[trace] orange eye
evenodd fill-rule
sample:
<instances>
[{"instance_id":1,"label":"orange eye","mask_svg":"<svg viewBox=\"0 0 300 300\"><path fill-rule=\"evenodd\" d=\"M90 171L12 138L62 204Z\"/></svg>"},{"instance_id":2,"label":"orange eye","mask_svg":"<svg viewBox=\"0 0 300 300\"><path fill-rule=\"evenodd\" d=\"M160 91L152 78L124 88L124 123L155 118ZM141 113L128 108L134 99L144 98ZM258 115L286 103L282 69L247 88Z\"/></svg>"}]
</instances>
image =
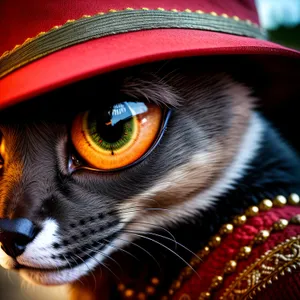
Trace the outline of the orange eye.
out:
<instances>
[{"instance_id":1,"label":"orange eye","mask_svg":"<svg viewBox=\"0 0 300 300\"><path fill-rule=\"evenodd\" d=\"M142 102L123 102L113 106L111 109L103 110L99 112L89 111L78 115L73 122L71 133L72 142L76 150L81 156L91 167L103 170L112 170L121 168L129 165L141 158L150 148L157 138L161 128L163 117L163 111L159 106Z\"/></svg>"}]
</instances>

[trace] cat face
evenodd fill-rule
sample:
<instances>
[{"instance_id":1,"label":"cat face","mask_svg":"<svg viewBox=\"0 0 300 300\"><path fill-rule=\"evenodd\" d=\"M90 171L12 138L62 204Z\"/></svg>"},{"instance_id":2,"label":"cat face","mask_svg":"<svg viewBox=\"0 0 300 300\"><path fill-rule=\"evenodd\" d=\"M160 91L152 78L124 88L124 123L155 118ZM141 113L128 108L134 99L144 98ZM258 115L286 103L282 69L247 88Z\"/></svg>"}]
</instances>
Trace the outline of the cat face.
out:
<instances>
[{"instance_id":1,"label":"cat face","mask_svg":"<svg viewBox=\"0 0 300 300\"><path fill-rule=\"evenodd\" d=\"M258 143L260 131L260 121L252 111L252 100L248 89L231 79L229 75L221 72L191 72L189 67L169 68L160 65L149 68L138 68L131 72L122 72L100 77L47 95L39 99L2 112L0 118L2 168L0 176L0 218L7 219L25 218L30 220L36 228L35 236L26 246L20 255L13 258L9 251L0 250L0 264L7 269L18 268L24 278L39 284L61 284L76 280L105 262L111 253L128 245L131 241L139 239L139 230L150 231L160 226L167 228L192 220L198 210L203 212L214 203L216 197L229 188L234 181L241 176ZM126 103L140 103L144 107L153 107L159 115L156 129L139 135L143 137L153 134L152 138L141 154L128 161L123 157L110 170L97 164L98 158L93 158L91 153L82 151L82 143L74 138L74 123L78 123L80 136L80 116L94 116L97 120L113 108L118 108ZM107 133L105 125L101 132L108 140L113 133ZM127 152L132 156L136 154L129 144ZM145 118L145 114L139 119L139 125Z\"/></svg>"}]
</instances>

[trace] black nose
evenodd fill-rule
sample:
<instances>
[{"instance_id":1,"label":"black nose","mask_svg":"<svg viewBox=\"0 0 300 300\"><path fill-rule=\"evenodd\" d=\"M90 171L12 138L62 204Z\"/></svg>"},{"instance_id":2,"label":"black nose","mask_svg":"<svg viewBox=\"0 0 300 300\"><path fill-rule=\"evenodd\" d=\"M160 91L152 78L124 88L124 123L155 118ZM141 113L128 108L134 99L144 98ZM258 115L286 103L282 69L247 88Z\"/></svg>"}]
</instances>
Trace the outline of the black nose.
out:
<instances>
[{"instance_id":1,"label":"black nose","mask_svg":"<svg viewBox=\"0 0 300 300\"><path fill-rule=\"evenodd\" d=\"M14 258L22 254L25 250L27 244L33 240L37 233L37 228L30 220L23 218L14 219L13 220L7 219L0 219L0 242L2 250L6 252L10 256Z\"/></svg>"}]
</instances>

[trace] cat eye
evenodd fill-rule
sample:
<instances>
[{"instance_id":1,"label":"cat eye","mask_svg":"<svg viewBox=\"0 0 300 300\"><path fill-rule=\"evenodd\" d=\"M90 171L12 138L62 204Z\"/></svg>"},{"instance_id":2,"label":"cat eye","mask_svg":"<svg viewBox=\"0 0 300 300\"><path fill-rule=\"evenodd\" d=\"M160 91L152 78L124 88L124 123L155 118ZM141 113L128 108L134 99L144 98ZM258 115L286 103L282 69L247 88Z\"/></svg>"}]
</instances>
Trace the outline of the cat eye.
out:
<instances>
[{"instance_id":1,"label":"cat eye","mask_svg":"<svg viewBox=\"0 0 300 300\"><path fill-rule=\"evenodd\" d=\"M118 170L130 166L140 161L152 151L158 143L166 127L170 114L170 110L166 110L157 105L143 102L123 102L114 105L110 108L99 111L88 111L77 115L73 122L71 130L71 138L74 148L81 157L90 167L98 170L107 171Z\"/></svg>"}]
</instances>

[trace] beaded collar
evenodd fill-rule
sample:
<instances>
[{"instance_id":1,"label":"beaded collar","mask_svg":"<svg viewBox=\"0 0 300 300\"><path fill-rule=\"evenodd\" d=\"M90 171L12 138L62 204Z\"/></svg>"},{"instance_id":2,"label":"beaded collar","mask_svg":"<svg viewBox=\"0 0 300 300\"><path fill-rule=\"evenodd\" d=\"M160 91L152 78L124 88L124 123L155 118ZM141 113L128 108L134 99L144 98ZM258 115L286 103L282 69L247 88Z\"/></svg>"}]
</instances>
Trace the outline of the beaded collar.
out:
<instances>
[{"instance_id":1,"label":"beaded collar","mask_svg":"<svg viewBox=\"0 0 300 300\"><path fill-rule=\"evenodd\" d=\"M167 292L162 296L156 294L159 289L160 279L156 277L152 277L149 283L146 284L144 290L140 290L127 287L121 282L118 286L118 290L122 299L131 299L144 300L151 298L164 300L173 299L187 300L194 299L187 294L181 294L181 296L176 296L183 285L187 283L194 273L201 265L216 249L222 245L222 241L231 236L238 228L243 229L243 226L247 226L247 222L263 213L278 209L282 209L289 206L293 207L292 212L292 216L288 218L278 218L266 229L259 230L248 244L240 247L234 258L229 260L224 267L223 271L214 275L206 291L200 293L196 298L200 300L209 299L242 299L238 297L229 297L230 292L234 286L239 286L247 270L238 275L238 279L232 282L231 287L227 287L222 296L218 295L218 298L216 296L220 290L224 289L224 281L237 271L238 266L248 259L256 248L265 243L274 234L285 230L290 225L300 225L300 211L295 210L299 208L300 198L298 194L293 193L287 198L281 195L276 196L273 200L267 199L262 200L258 206L251 206L242 214L234 217L231 222L221 226L219 233L215 235L209 240L208 244L204 247L190 260L189 265L182 270L176 280L174 280ZM281 250L286 246L293 247L296 243L300 244L300 235L297 235L277 245L272 251ZM296 257L297 264L294 262L290 265L295 268L300 265L300 257ZM288 265L287 270L289 271L291 267ZM281 275L285 274L283 269ZM300 230L298 230L298 234L300 234ZM249 293L248 289L245 293Z\"/></svg>"}]
</instances>

